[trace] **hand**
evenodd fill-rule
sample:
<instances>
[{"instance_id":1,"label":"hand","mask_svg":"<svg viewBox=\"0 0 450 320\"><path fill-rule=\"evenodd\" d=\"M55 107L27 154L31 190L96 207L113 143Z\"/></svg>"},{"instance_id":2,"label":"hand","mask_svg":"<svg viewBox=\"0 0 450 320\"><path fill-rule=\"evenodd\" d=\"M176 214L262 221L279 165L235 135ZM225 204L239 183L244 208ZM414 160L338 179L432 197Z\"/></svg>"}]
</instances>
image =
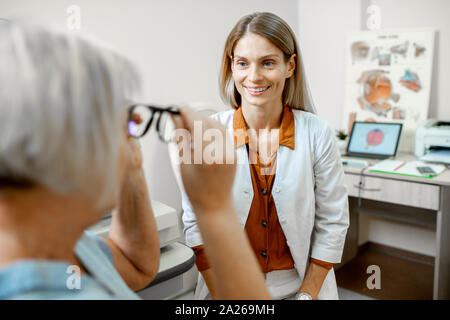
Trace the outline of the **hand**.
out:
<instances>
[{"instance_id":1,"label":"hand","mask_svg":"<svg viewBox=\"0 0 450 320\"><path fill-rule=\"evenodd\" d=\"M174 116L173 119L177 130L182 129L186 129L190 134L189 136L191 140L184 144L192 147L181 151L190 153L190 157L182 157L180 167L183 184L190 201L195 209L197 214L203 211L216 211L231 203L231 193L236 167L236 154L234 149L232 137L227 135L225 127L218 122L214 120L196 113L186 107L180 110L180 116ZM217 148L214 153L214 159L210 158L211 150L208 146L212 146L213 141L205 141L203 134L209 130L217 135L221 136L223 143L221 148ZM195 154L201 154L201 160L199 164L194 164ZM201 128L202 132L194 132L194 123L197 123L196 130L199 130L198 121L202 124Z\"/></svg>"},{"instance_id":2,"label":"hand","mask_svg":"<svg viewBox=\"0 0 450 320\"><path fill-rule=\"evenodd\" d=\"M303 281L298 292L298 293L303 292L310 294L313 300L317 300L320 291L324 281L329 271L329 270L318 264L313 262L310 263Z\"/></svg>"}]
</instances>

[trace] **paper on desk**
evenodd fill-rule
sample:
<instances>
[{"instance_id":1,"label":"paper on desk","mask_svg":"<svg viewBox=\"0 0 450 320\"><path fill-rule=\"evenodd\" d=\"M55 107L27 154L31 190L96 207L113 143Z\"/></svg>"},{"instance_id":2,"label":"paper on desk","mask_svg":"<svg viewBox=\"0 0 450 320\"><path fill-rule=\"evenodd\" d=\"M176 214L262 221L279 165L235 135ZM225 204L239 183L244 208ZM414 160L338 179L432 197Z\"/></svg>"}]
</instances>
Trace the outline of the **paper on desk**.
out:
<instances>
[{"instance_id":1,"label":"paper on desk","mask_svg":"<svg viewBox=\"0 0 450 320\"><path fill-rule=\"evenodd\" d=\"M419 158L420 160L424 161L433 162L437 162L450 164L450 150L444 149L442 150L434 150L429 152L425 155Z\"/></svg>"},{"instance_id":2,"label":"paper on desk","mask_svg":"<svg viewBox=\"0 0 450 320\"><path fill-rule=\"evenodd\" d=\"M369 167L369 171L373 172L377 172L395 174L408 176L428 178L432 178L441 173L447 169L442 165L433 165L420 161L408 161L408 162L397 160L383 160L373 166ZM422 166L427 166L433 169L436 173L436 175L422 175L416 168Z\"/></svg>"}]
</instances>

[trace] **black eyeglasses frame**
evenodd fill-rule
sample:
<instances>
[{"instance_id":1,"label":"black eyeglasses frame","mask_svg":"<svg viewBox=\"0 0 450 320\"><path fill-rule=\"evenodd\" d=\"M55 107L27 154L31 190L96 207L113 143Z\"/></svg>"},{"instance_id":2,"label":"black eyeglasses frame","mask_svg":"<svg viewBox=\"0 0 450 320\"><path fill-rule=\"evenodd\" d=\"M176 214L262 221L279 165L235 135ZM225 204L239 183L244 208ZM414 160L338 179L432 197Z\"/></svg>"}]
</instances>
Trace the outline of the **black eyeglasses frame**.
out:
<instances>
[{"instance_id":1,"label":"black eyeglasses frame","mask_svg":"<svg viewBox=\"0 0 450 320\"><path fill-rule=\"evenodd\" d=\"M151 115L145 128L142 134L138 136L132 136L137 139L143 137L147 133L150 128L154 118L157 113L159 115L157 120L156 127L156 131L161 141L167 143L171 141L164 140L160 128L161 119L163 113L167 112L174 115L180 115L179 107L171 105L167 107L163 107L145 104L133 104L129 106L128 115L128 123L133 121L133 112L136 107L146 107L151 111Z\"/></svg>"}]
</instances>

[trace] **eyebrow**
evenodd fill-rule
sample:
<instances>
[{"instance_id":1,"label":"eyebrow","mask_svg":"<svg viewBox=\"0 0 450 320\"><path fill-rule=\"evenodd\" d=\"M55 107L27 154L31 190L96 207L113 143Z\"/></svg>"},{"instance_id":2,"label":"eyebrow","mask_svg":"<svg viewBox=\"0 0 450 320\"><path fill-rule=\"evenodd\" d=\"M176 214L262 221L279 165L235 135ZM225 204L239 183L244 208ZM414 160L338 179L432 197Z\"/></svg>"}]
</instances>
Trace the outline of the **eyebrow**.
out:
<instances>
[{"instance_id":1,"label":"eyebrow","mask_svg":"<svg viewBox=\"0 0 450 320\"><path fill-rule=\"evenodd\" d=\"M267 59L273 57L279 58L280 57L276 54L270 54L259 58L257 59L262 60ZM241 56L236 56L238 55L234 56L234 59L239 59L244 58L242 59L246 59L248 58Z\"/></svg>"}]
</instances>

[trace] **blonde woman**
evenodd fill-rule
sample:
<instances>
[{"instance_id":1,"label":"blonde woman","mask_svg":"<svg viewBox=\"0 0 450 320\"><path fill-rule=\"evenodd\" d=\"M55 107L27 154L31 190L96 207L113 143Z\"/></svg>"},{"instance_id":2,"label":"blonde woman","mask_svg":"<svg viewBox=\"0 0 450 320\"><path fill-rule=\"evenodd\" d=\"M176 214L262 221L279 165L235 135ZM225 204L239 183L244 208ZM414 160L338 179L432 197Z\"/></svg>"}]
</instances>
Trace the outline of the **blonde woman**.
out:
<instances>
[{"instance_id":1,"label":"blonde woman","mask_svg":"<svg viewBox=\"0 0 450 320\"><path fill-rule=\"evenodd\" d=\"M339 153L332 131L327 123L313 114L314 110L295 36L289 26L279 17L271 13L254 13L241 18L228 36L225 46L220 77L220 88L223 100L233 109L212 116L234 132L236 150L239 163L233 187L233 203L260 267L264 274L266 285L274 299L338 299L333 264L340 262L349 221L347 196ZM216 298L217 279L213 276L215 265L210 263L198 228L196 215L187 196L183 193L183 218L186 241L196 252L196 264L201 273L195 294L198 299ZM233 266L237 271L241 266L241 261L233 261ZM235 241L231 236L228 241Z\"/></svg>"}]
</instances>

